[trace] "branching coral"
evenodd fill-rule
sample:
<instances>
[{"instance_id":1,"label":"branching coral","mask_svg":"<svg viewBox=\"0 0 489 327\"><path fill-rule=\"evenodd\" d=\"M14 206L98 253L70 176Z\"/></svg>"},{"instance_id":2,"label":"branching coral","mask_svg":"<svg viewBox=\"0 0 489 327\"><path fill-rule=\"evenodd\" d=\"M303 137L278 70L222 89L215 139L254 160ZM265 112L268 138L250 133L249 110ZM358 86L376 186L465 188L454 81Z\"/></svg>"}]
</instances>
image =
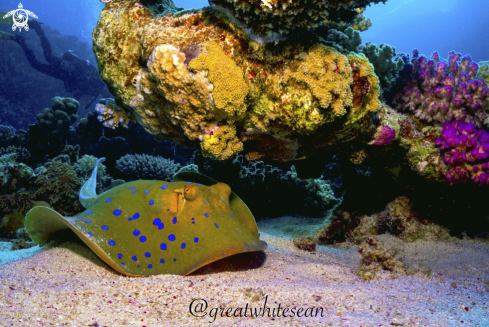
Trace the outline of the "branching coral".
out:
<instances>
[{"instance_id":1,"label":"branching coral","mask_svg":"<svg viewBox=\"0 0 489 327\"><path fill-rule=\"evenodd\" d=\"M462 183L470 179L475 183L481 186L485 185L489 185L489 133L482 129L477 130L472 124L455 121L450 123L445 123L443 127L443 131L440 138L435 141L436 145L441 146L440 149L443 153L444 173L447 180L452 184Z\"/></svg>"},{"instance_id":2,"label":"branching coral","mask_svg":"<svg viewBox=\"0 0 489 327\"><path fill-rule=\"evenodd\" d=\"M393 103L398 108L413 111L418 118L428 121L433 121L441 123L450 122L454 120L472 123L479 128L486 117L485 107L489 100L489 90L486 83L483 79L475 79L478 69L478 64L472 61L470 56L461 57L459 53L450 52L448 62L440 60L439 55L435 52L429 60L423 56L419 56L419 51L414 49L411 64L405 65L406 84L399 93L394 96Z\"/></svg>"},{"instance_id":3,"label":"branching coral","mask_svg":"<svg viewBox=\"0 0 489 327\"><path fill-rule=\"evenodd\" d=\"M301 0L294 1L284 0L211 0L210 2L213 8L217 9L225 14L244 30L252 38L259 41L271 41L285 37L292 31L300 29L307 30L329 23L326 19L333 20L338 12L349 12L352 21L362 12L355 12L354 8L362 8L371 3L386 2L383 0L349 0L327 1L315 0L311 1ZM360 19L359 24L355 24L357 29L364 29L368 28L369 22Z\"/></svg>"},{"instance_id":4,"label":"branching coral","mask_svg":"<svg viewBox=\"0 0 489 327\"><path fill-rule=\"evenodd\" d=\"M396 48L386 44L382 44L377 47L374 43L367 42L365 46L362 49L362 53L367 57L369 61L374 67L375 72L379 79L382 92L389 91L394 84L399 75L399 71L403 68L404 64L403 60L399 58L395 61L392 59L396 57Z\"/></svg>"},{"instance_id":5,"label":"branching coral","mask_svg":"<svg viewBox=\"0 0 489 327\"><path fill-rule=\"evenodd\" d=\"M116 168L120 171L125 174L127 178L131 178L135 180L140 179L149 179L170 181L173 177L180 167L180 164L176 163L172 160L163 158L159 156L153 156L145 154L140 155L138 154L132 155L128 154L116 161Z\"/></svg>"},{"instance_id":6,"label":"branching coral","mask_svg":"<svg viewBox=\"0 0 489 327\"><path fill-rule=\"evenodd\" d=\"M96 104L95 109L99 114L98 119L102 122L104 126L114 129L119 126L127 127L128 125L129 119L125 113L116 107L114 99L100 99L98 104Z\"/></svg>"}]
</instances>

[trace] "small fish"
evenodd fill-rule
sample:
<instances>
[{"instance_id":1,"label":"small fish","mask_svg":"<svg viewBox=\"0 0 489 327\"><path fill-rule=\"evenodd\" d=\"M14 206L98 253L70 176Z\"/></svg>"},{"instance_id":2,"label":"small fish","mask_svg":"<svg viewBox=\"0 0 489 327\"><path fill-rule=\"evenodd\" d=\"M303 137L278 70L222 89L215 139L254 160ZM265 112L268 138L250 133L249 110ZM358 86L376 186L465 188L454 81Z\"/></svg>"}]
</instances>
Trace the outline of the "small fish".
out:
<instances>
[{"instance_id":1,"label":"small fish","mask_svg":"<svg viewBox=\"0 0 489 327\"><path fill-rule=\"evenodd\" d=\"M32 209L27 213L25 221L26 229L34 242L41 245L46 243L53 234L63 229L69 228L89 246L91 250L116 271L129 276L144 276L160 274L186 275L205 265L231 255L239 253L266 250L267 243L259 240L259 235L255 220L249 209L227 184L217 182L209 177L195 173L179 173L172 182L144 180L135 181L120 185L99 195L95 191L98 164L106 158L102 158L97 161L91 176L80 190L79 200L87 210L73 217L64 217L50 208L39 206Z\"/></svg>"}]
</instances>

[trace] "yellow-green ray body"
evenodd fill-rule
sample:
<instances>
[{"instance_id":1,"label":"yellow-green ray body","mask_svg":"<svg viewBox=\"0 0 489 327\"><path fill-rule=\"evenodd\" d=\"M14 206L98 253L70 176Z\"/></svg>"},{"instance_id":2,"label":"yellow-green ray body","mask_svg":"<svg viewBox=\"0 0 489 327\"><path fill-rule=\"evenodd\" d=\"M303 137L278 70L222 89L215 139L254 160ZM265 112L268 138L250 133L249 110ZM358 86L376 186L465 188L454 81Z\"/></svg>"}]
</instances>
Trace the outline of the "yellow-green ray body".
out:
<instances>
[{"instance_id":1,"label":"yellow-green ray body","mask_svg":"<svg viewBox=\"0 0 489 327\"><path fill-rule=\"evenodd\" d=\"M129 276L142 276L158 274L172 274L185 275L209 263L237 253L264 250L267 244L259 239L259 235L254 218L245 204L232 192L228 185L221 183L212 184L213 180L205 176L192 173L185 173L176 177L173 182L141 180L126 183L98 195L94 191L96 167L92 176L83 187L80 193L80 200L87 210L73 217L63 217L55 211L46 207L35 207L28 212L25 222L26 230L36 243L43 244L56 232L69 227L104 261L117 271ZM187 181L191 179L198 183Z\"/></svg>"}]
</instances>

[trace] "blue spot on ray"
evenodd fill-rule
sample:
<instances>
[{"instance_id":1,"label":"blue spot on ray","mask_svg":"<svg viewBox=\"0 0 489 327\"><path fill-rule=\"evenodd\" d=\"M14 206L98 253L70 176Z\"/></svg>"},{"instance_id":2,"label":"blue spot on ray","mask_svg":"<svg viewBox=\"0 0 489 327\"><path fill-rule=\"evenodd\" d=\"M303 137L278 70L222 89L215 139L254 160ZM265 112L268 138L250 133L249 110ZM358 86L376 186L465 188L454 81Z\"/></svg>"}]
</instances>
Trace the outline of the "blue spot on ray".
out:
<instances>
[{"instance_id":1,"label":"blue spot on ray","mask_svg":"<svg viewBox=\"0 0 489 327\"><path fill-rule=\"evenodd\" d=\"M175 258L172 260L175 262L178 260Z\"/></svg>"},{"instance_id":2,"label":"blue spot on ray","mask_svg":"<svg viewBox=\"0 0 489 327\"><path fill-rule=\"evenodd\" d=\"M138 191L134 190L130 193L134 193L133 194L137 192Z\"/></svg>"},{"instance_id":3,"label":"blue spot on ray","mask_svg":"<svg viewBox=\"0 0 489 327\"><path fill-rule=\"evenodd\" d=\"M109 242L108 240L108 244L111 246L114 246L116 244L115 241L111 240Z\"/></svg>"},{"instance_id":4,"label":"blue spot on ray","mask_svg":"<svg viewBox=\"0 0 489 327\"><path fill-rule=\"evenodd\" d=\"M149 184L149 186L151 186L155 184L156 183L153 183Z\"/></svg>"},{"instance_id":5,"label":"blue spot on ray","mask_svg":"<svg viewBox=\"0 0 489 327\"><path fill-rule=\"evenodd\" d=\"M105 200L105 203L108 203L112 201L112 198L109 198Z\"/></svg>"},{"instance_id":6,"label":"blue spot on ray","mask_svg":"<svg viewBox=\"0 0 489 327\"><path fill-rule=\"evenodd\" d=\"M216 228L219 228L218 224L216 223L214 224Z\"/></svg>"},{"instance_id":7,"label":"blue spot on ray","mask_svg":"<svg viewBox=\"0 0 489 327\"><path fill-rule=\"evenodd\" d=\"M168 237L169 240L171 241L175 241L176 238L174 234L170 234Z\"/></svg>"},{"instance_id":8,"label":"blue spot on ray","mask_svg":"<svg viewBox=\"0 0 489 327\"><path fill-rule=\"evenodd\" d=\"M151 253L147 252L145 252L145 257L151 257Z\"/></svg>"},{"instance_id":9,"label":"blue spot on ray","mask_svg":"<svg viewBox=\"0 0 489 327\"><path fill-rule=\"evenodd\" d=\"M87 215L89 215L93 213L89 210L88 210L83 213Z\"/></svg>"},{"instance_id":10,"label":"blue spot on ray","mask_svg":"<svg viewBox=\"0 0 489 327\"><path fill-rule=\"evenodd\" d=\"M83 218L81 217L76 218L79 220L83 220Z\"/></svg>"},{"instance_id":11,"label":"blue spot on ray","mask_svg":"<svg viewBox=\"0 0 489 327\"><path fill-rule=\"evenodd\" d=\"M131 190L135 188L134 186L130 187L127 189Z\"/></svg>"},{"instance_id":12,"label":"blue spot on ray","mask_svg":"<svg viewBox=\"0 0 489 327\"><path fill-rule=\"evenodd\" d=\"M165 189L169 186L167 185L163 185L159 188L164 189Z\"/></svg>"},{"instance_id":13,"label":"blue spot on ray","mask_svg":"<svg viewBox=\"0 0 489 327\"><path fill-rule=\"evenodd\" d=\"M133 261L137 261L137 256L133 256L132 259Z\"/></svg>"},{"instance_id":14,"label":"blue spot on ray","mask_svg":"<svg viewBox=\"0 0 489 327\"><path fill-rule=\"evenodd\" d=\"M195 243L198 243L199 239L200 238L195 237L194 240Z\"/></svg>"},{"instance_id":15,"label":"blue spot on ray","mask_svg":"<svg viewBox=\"0 0 489 327\"><path fill-rule=\"evenodd\" d=\"M160 246L161 251L162 250L166 250L167 248L167 247L166 243L161 243Z\"/></svg>"},{"instance_id":16,"label":"blue spot on ray","mask_svg":"<svg viewBox=\"0 0 489 327\"><path fill-rule=\"evenodd\" d=\"M192 182L184 182L187 184L192 184Z\"/></svg>"},{"instance_id":17,"label":"blue spot on ray","mask_svg":"<svg viewBox=\"0 0 489 327\"><path fill-rule=\"evenodd\" d=\"M123 256L120 252L118 255L119 260L120 258L121 260Z\"/></svg>"},{"instance_id":18,"label":"blue spot on ray","mask_svg":"<svg viewBox=\"0 0 489 327\"><path fill-rule=\"evenodd\" d=\"M150 264L147 266L150 270L152 268L152 264Z\"/></svg>"},{"instance_id":19,"label":"blue spot on ray","mask_svg":"<svg viewBox=\"0 0 489 327\"><path fill-rule=\"evenodd\" d=\"M91 222L90 220L85 220L84 222L88 224L92 223Z\"/></svg>"},{"instance_id":20,"label":"blue spot on ray","mask_svg":"<svg viewBox=\"0 0 489 327\"><path fill-rule=\"evenodd\" d=\"M83 227L79 227L82 229L80 230L85 230L85 228Z\"/></svg>"},{"instance_id":21,"label":"blue spot on ray","mask_svg":"<svg viewBox=\"0 0 489 327\"><path fill-rule=\"evenodd\" d=\"M120 263L123 265L125 265L125 263L123 262Z\"/></svg>"},{"instance_id":22,"label":"blue spot on ray","mask_svg":"<svg viewBox=\"0 0 489 327\"><path fill-rule=\"evenodd\" d=\"M207 219L209 217L208 213L205 213L204 215Z\"/></svg>"},{"instance_id":23,"label":"blue spot on ray","mask_svg":"<svg viewBox=\"0 0 489 327\"><path fill-rule=\"evenodd\" d=\"M159 231L160 230L164 228L164 224L162 223L160 218L156 218L155 220L154 218L153 225L158 226Z\"/></svg>"},{"instance_id":24,"label":"blue spot on ray","mask_svg":"<svg viewBox=\"0 0 489 327\"><path fill-rule=\"evenodd\" d=\"M152 198L149 202L149 205L153 205L154 204L154 200Z\"/></svg>"},{"instance_id":25,"label":"blue spot on ray","mask_svg":"<svg viewBox=\"0 0 489 327\"><path fill-rule=\"evenodd\" d=\"M139 240L141 240L139 241L144 243L147 239L146 236L140 236Z\"/></svg>"},{"instance_id":26,"label":"blue spot on ray","mask_svg":"<svg viewBox=\"0 0 489 327\"><path fill-rule=\"evenodd\" d=\"M164 259L160 259L160 263L165 263L165 260Z\"/></svg>"},{"instance_id":27,"label":"blue spot on ray","mask_svg":"<svg viewBox=\"0 0 489 327\"><path fill-rule=\"evenodd\" d=\"M133 231L133 235L136 236L140 235L140 231L136 229Z\"/></svg>"},{"instance_id":28,"label":"blue spot on ray","mask_svg":"<svg viewBox=\"0 0 489 327\"><path fill-rule=\"evenodd\" d=\"M100 227L102 228L100 229L104 230L108 230L109 229L108 226L104 225Z\"/></svg>"},{"instance_id":29,"label":"blue spot on ray","mask_svg":"<svg viewBox=\"0 0 489 327\"><path fill-rule=\"evenodd\" d=\"M177 217L176 216L172 218L174 219L172 220L173 224L176 224L177 222Z\"/></svg>"},{"instance_id":30,"label":"blue spot on ray","mask_svg":"<svg viewBox=\"0 0 489 327\"><path fill-rule=\"evenodd\" d=\"M93 233L92 232L88 232L86 233L90 236L93 236Z\"/></svg>"},{"instance_id":31,"label":"blue spot on ray","mask_svg":"<svg viewBox=\"0 0 489 327\"><path fill-rule=\"evenodd\" d=\"M113 213L116 217L117 216L121 215L121 210L119 209L117 209L113 211Z\"/></svg>"},{"instance_id":32,"label":"blue spot on ray","mask_svg":"<svg viewBox=\"0 0 489 327\"><path fill-rule=\"evenodd\" d=\"M184 243L182 243L181 246L182 249L185 249L186 248L186 244Z\"/></svg>"}]
</instances>

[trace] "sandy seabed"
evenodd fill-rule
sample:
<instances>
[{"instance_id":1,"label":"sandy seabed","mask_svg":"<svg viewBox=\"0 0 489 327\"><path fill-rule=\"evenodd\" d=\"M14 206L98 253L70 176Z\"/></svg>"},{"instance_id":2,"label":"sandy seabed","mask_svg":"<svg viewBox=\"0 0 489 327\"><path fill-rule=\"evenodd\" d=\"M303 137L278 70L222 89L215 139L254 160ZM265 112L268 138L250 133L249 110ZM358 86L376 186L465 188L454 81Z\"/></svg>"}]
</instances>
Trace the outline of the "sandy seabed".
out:
<instances>
[{"instance_id":1,"label":"sandy seabed","mask_svg":"<svg viewBox=\"0 0 489 327\"><path fill-rule=\"evenodd\" d=\"M346 250L320 246L314 254L295 249L291 241L262 234L262 239L269 244L267 251L237 255L202 268L190 276L161 275L143 278L123 276L115 272L99 259L82 243L68 242L57 247L47 246L34 256L0 266L0 326L210 326L460 326L489 326L489 246L482 242L462 240L447 242L418 241L408 244L389 236L379 237L380 240L401 252L406 261L430 267L431 275L392 276L389 272L383 272L371 281L363 281L355 274L360 258L356 248ZM265 300L269 311L257 317L249 317L253 310L263 308ZM188 309L193 300L194 316ZM299 307L304 309L298 317ZM290 317L293 308L296 316Z\"/></svg>"}]
</instances>

